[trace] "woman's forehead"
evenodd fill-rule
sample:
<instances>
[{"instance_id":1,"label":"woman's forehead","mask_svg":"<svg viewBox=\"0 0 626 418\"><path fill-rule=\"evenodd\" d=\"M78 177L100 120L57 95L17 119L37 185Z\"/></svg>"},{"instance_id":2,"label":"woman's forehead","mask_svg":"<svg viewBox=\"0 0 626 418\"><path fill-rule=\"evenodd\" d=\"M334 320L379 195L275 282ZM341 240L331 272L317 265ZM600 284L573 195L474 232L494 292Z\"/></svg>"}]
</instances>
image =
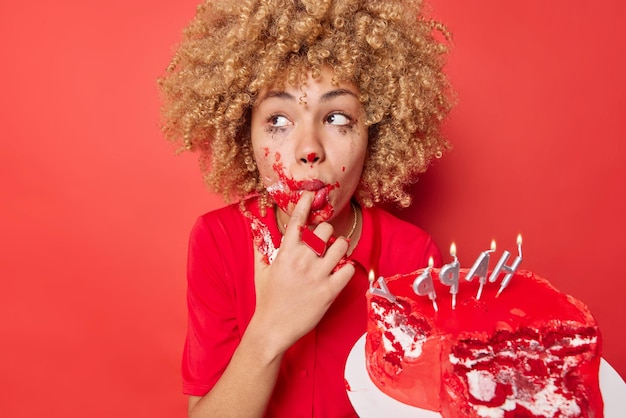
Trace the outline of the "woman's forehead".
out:
<instances>
[{"instance_id":1,"label":"woman's forehead","mask_svg":"<svg viewBox=\"0 0 626 418\"><path fill-rule=\"evenodd\" d=\"M358 98L360 92L358 86L350 80L344 80L338 79L334 70L327 66L323 66L319 72L309 68L298 67L296 70L300 76L292 80L286 74L282 75L271 82L269 82L259 89L257 96L257 101L262 100L271 92L272 96L284 92L299 93L299 95L312 88L320 88L329 90L342 89L350 92Z\"/></svg>"}]
</instances>

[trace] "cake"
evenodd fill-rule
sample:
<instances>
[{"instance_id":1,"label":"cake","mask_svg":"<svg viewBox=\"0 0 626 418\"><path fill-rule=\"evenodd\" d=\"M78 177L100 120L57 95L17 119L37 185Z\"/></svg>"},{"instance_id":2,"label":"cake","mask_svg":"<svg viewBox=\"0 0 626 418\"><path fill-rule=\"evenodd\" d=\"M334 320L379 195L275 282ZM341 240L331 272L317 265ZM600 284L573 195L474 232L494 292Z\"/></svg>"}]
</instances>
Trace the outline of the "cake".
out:
<instances>
[{"instance_id":1,"label":"cake","mask_svg":"<svg viewBox=\"0 0 626 418\"><path fill-rule=\"evenodd\" d=\"M420 408L440 412L444 418L501 417L603 417L603 402L599 386L601 338L596 321L583 303L558 290L547 281L529 272L519 270L511 276L507 287L497 296L499 284L486 283L477 300L478 282L466 282L467 269L460 269L456 307L452 308L450 288L439 281L439 269L429 269L437 299L437 311L431 298L418 295L413 289L413 282L426 270L382 279L368 293L368 326L365 346L366 368L371 379L380 391L401 402ZM381 284L393 296L383 297L379 288Z\"/></svg>"}]
</instances>

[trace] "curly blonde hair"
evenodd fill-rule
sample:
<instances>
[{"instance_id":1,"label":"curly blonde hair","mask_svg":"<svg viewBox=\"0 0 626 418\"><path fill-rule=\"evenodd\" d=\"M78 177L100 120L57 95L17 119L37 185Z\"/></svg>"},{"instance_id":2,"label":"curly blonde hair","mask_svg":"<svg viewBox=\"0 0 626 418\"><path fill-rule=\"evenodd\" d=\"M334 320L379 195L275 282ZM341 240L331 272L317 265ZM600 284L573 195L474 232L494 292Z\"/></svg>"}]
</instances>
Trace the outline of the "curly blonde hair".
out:
<instances>
[{"instance_id":1,"label":"curly blonde hair","mask_svg":"<svg viewBox=\"0 0 626 418\"><path fill-rule=\"evenodd\" d=\"M353 82L359 89L369 131L368 154L360 183L355 194L360 204L369 207L376 203L393 202L404 208L412 202L408 189L427 168L433 157L438 157L450 146L440 132L441 123L452 107L452 96L443 69L448 48L446 42L437 39L440 34L448 40L448 33L442 24L423 18L421 0L246 0L242 1L206 0L198 9L194 19L185 30L183 38L165 74L159 80L163 95L163 130L166 138L186 149L199 151L201 165L207 185L229 201L257 193L266 196L251 150L250 129L251 109L260 90L280 80L296 86L304 69L317 78L324 66L331 68L337 80Z\"/></svg>"}]
</instances>

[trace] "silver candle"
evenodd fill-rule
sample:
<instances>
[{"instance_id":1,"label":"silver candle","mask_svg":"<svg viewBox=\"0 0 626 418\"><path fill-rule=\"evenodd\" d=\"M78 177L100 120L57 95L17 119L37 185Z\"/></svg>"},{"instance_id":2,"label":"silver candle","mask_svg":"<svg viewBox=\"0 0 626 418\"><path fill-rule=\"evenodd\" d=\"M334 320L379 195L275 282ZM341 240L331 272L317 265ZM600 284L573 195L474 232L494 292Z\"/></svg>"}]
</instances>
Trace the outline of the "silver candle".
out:
<instances>
[{"instance_id":1,"label":"silver candle","mask_svg":"<svg viewBox=\"0 0 626 418\"><path fill-rule=\"evenodd\" d=\"M497 298L502 292L509 284L514 274L517 270L522 260L522 237L520 233L517 238L518 255L513 262L511 266L504 266L503 269L507 274L503 279L501 283L500 287L496 295Z\"/></svg>"},{"instance_id":2,"label":"silver candle","mask_svg":"<svg viewBox=\"0 0 626 418\"><path fill-rule=\"evenodd\" d=\"M381 276L378 278L377 283L380 288L376 288L373 284L375 275L373 271L374 270L370 270L369 277L370 286L369 290L371 294L376 295L382 297L386 299L392 303L397 303L396 297L390 292L388 287L383 277Z\"/></svg>"},{"instance_id":3,"label":"silver candle","mask_svg":"<svg viewBox=\"0 0 626 418\"><path fill-rule=\"evenodd\" d=\"M431 256L429 260L429 265L414 281L412 286L414 291L417 295L424 296L428 296L432 302L434 310L437 312L438 308L436 301L436 294L432 277L431 273L434 262Z\"/></svg>"},{"instance_id":4,"label":"silver candle","mask_svg":"<svg viewBox=\"0 0 626 418\"><path fill-rule=\"evenodd\" d=\"M450 292L452 295L452 309L454 310L456 306L456 298L459 288L459 282L460 264L456 255L456 247L455 243L452 243L450 249L450 254L454 259L451 263L443 265L439 272L439 281L445 285L450 286Z\"/></svg>"},{"instance_id":5,"label":"silver candle","mask_svg":"<svg viewBox=\"0 0 626 418\"><path fill-rule=\"evenodd\" d=\"M494 252L496 248L495 240L492 240L490 250L483 251L476 260L471 268L465 277L466 281L472 281L474 277L478 277L479 283L479 287L476 298L478 300L480 299L482 294L483 288L487 280L487 276L490 259L490 253Z\"/></svg>"}]
</instances>

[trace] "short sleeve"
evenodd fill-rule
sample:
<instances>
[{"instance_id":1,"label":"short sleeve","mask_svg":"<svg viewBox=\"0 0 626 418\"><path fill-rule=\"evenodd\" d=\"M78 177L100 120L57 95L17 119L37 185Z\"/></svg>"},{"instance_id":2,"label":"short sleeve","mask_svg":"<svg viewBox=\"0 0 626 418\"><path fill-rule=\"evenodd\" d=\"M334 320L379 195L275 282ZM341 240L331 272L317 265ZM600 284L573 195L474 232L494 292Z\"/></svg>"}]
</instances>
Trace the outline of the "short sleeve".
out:
<instances>
[{"instance_id":1,"label":"short sleeve","mask_svg":"<svg viewBox=\"0 0 626 418\"><path fill-rule=\"evenodd\" d=\"M183 393L190 395L203 396L214 386L226 368L240 340L236 285L233 275L242 274L236 269L237 259L242 257L234 252L228 232L238 228L229 228L228 221L219 216L210 213L199 218L193 227L189 238L187 281L188 326L182 361Z\"/></svg>"}]
</instances>

